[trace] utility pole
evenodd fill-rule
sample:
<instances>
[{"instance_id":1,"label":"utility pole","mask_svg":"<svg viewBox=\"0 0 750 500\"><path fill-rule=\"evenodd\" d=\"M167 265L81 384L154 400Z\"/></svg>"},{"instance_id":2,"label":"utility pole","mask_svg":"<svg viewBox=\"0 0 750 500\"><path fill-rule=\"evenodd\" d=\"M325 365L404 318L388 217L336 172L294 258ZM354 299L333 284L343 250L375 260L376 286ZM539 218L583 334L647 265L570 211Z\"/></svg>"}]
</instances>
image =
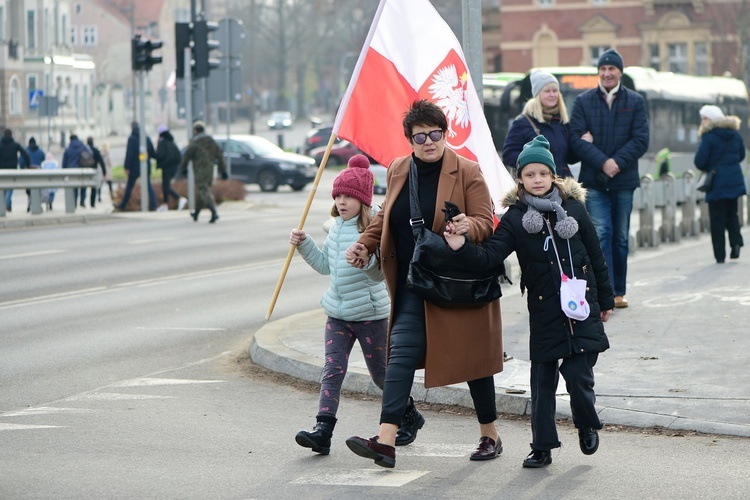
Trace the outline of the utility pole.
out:
<instances>
[{"instance_id":1,"label":"utility pole","mask_svg":"<svg viewBox=\"0 0 750 500\"><path fill-rule=\"evenodd\" d=\"M476 92L478 93L480 103L483 102L483 79L482 46L482 23L481 0L462 0L462 18L463 46L464 53L469 71L472 77Z\"/></svg>"}]
</instances>

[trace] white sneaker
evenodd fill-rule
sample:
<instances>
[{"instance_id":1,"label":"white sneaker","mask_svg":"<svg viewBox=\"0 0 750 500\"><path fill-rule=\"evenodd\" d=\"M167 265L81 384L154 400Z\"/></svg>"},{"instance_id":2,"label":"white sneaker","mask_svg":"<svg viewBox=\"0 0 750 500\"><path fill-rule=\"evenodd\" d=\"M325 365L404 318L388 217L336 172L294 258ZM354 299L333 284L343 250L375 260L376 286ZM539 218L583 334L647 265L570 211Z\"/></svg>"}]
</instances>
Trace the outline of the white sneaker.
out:
<instances>
[{"instance_id":1,"label":"white sneaker","mask_svg":"<svg viewBox=\"0 0 750 500\"><path fill-rule=\"evenodd\" d=\"M185 207L188 201L187 198L184 197L180 197L178 201L178 210L183 210Z\"/></svg>"},{"instance_id":2,"label":"white sneaker","mask_svg":"<svg viewBox=\"0 0 750 500\"><path fill-rule=\"evenodd\" d=\"M161 204L156 210L156 212L164 212L168 211L168 206L165 204Z\"/></svg>"}]
</instances>

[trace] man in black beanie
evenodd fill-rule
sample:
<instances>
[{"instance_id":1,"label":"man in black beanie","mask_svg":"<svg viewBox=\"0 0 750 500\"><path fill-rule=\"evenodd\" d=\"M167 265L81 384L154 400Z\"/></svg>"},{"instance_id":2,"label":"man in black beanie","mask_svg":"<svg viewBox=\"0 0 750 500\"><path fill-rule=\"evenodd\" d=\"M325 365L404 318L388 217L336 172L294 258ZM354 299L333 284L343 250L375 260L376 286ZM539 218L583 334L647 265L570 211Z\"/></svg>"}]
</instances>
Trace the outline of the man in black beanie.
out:
<instances>
[{"instance_id":1,"label":"man in black beanie","mask_svg":"<svg viewBox=\"0 0 750 500\"><path fill-rule=\"evenodd\" d=\"M622 86L623 64L622 56L613 48L601 54L598 63L599 86L581 94L575 100L570 123L570 147L582 159L579 180L587 189L586 206L596 228L608 268L615 295L615 308L629 307L625 297L626 286L630 220L633 204L633 193L640 184L638 160L648 150L649 138L648 114L644 98L637 93ZM587 131L593 135L593 143L580 139Z\"/></svg>"}]
</instances>

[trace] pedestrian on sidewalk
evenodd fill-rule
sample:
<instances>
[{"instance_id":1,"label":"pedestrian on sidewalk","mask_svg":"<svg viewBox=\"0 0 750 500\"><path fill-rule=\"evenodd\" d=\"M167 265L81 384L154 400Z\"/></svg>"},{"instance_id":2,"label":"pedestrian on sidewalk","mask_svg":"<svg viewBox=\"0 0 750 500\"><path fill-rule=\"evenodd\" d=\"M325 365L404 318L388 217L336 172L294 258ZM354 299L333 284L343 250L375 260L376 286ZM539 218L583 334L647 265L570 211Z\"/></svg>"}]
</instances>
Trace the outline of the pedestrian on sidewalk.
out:
<instances>
[{"instance_id":1,"label":"pedestrian on sidewalk","mask_svg":"<svg viewBox=\"0 0 750 500\"><path fill-rule=\"evenodd\" d=\"M738 198L746 193L745 181L740 163L744 160L746 153L744 142L739 132L741 121L737 116L725 116L721 109L714 105L705 105L700 109L701 123L699 130L700 142L694 158L694 165L701 171L714 173L710 189L705 193L705 200L708 204L711 236L714 256L717 263L724 263L726 255L726 242L725 233L728 234L731 260L739 258L741 248L744 244L740 229L738 210Z\"/></svg>"},{"instance_id":2,"label":"pedestrian on sidewalk","mask_svg":"<svg viewBox=\"0 0 750 500\"><path fill-rule=\"evenodd\" d=\"M95 167L93 160L93 154L89 148L80 140L76 134L71 133L68 146L64 151L62 159L62 168L88 168ZM74 199L79 206L85 209L86 187L74 188ZM79 191L80 193L80 202L79 199Z\"/></svg>"},{"instance_id":3,"label":"pedestrian on sidewalk","mask_svg":"<svg viewBox=\"0 0 750 500\"><path fill-rule=\"evenodd\" d=\"M369 168L369 160L363 155L355 155L349 160L348 165L334 180L332 196L335 201L331 211L334 222L322 247L318 247L312 238L302 230L292 229L290 240L308 264L320 274L330 275L330 285L320 302L327 315L324 340L325 350L325 363L315 427L312 433L301 429L295 437L297 444L324 455L329 454L332 434L337 420L336 416L341 396L341 389L347 370L349 357L355 341L359 342L371 377L376 386L382 389L385 374L387 329L390 301L378 260L373 258L360 270L351 266L345 260L345 250L357 240L379 209L372 204L374 178Z\"/></svg>"},{"instance_id":4,"label":"pedestrian on sidewalk","mask_svg":"<svg viewBox=\"0 0 750 500\"><path fill-rule=\"evenodd\" d=\"M136 182L141 175L140 144L140 128L138 122L131 122L131 134L128 138L124 163L124 168L128 175L127 183L123 197L116 209L124 212L131 195ZM149 210L154 210L156 201L155 194L150 179L151 164L150 160L154 155L154 149L150 138L146 135L147 155L146 163L147 167L146 178L149 201Z\"/></svg>"},{"instance_id":5,"label":"pedestrian on sidewalk","mask_svg":"<svg viewBox=\"0 0 750 500\"><path fill-rule=\"evenodd\" d=\"M624 308L629 306L626 296L627 262L629 251L629 234L634 192L640 185L638 166L639 159L647 151L649 143L649 128L648 113L644 98L636 92L626 88L622 83L623 69L623 59L616 50L612 49L603 53L598 60L599 83L597 88L588 90L575 98L570 124L571 138L570 147L581 160L579 179L587 190L586 207L595 226L606 261L615 295L615 307ZM593 143L589 141L588 133L593 136Z\"/></svg>"},{"instance_id":6,"label":"pedestrian on sidewalk","mask_svg":"<svg viewBox=\"0 0 750 500\"><path fill-rule=\"evenodd\" d=\"M39 169L46 156L44 151L38 146L34 137L30 137L26 151L30 160L27 164L23 156L19 158L20 169ZM27 212L30 212L31 208L31 193L30 189L25 189L28 201Z\"/></svg>"},{"instance_id":7,"label":"pedestrian on sidewalk","mask_svg":"<svg viewBox=\"0 0 750 500\"><path fill-rule=\"evenodd\" d=\"M30 165L30 159L28 154L24 148L17 142L13 138L11 129L6 128L0 141L0 169L17 169L19 166L19 154L22 158L26 165ZM5 197L6 211L10 212L12 209L12 198L13 190L9 189L5 191Z\"/></svg>"},{"instance_id":8,"label":"pedestrian on sidewalk","mask_svg":"<svg viewBox=\"0 0 750 500\"><path fill-rule=\"evenodd\" d=\"M105 162L100 150L94 145L94 138L90 136L86 138L86 144L92 153L94 164L94 168L101 168L101 176L97 171L97 177L96 186L92 187L90 199L90 206L94 208L97 200L101 201L101 194L100 194L102 179L106 177L107 171Z\"/></svg>"},{"instance_id":9,"label":"pedestrian on sidewalk","mask_svg":"<svg viewBox=\"0 0 750 500\"><path fill-rule=\"evenodd\" d=\"M456 252L455 264L458 269L481 272L498 268L511 253L516 252L522 276L522 293L527 292L530 328L532 450L522 465L527 468L540 468L552 463L551 450L561 446L556 429L556 391L560 374L564 376L570 399L573 422L578 430L580 450L587 455L595 453L599 445L598 430L603 427L595 408L594 369L599 353L610 347L603 325L609 318L615 303L606 264L594 226L584 206L586 191L573 177L557 178L555 162L546 139L540 135L526 145L517 160L518 185L506 195L502 205L508 208L492 236L480 245L475 245L456 229L456 223L449 223L444 234L447 242ZM586 319L571 320L561 307L561 271L557 265L550 267L550 263L558 263L566 275L586 282L585 300L591 307Z\"/></svg>"},{"instance_id":10,"label":"pedestrian on sidewalk","mask_svg":"<svg viewBox=\"0 0 750 500\"><path fill-rule=\"evenodd\" d=\"M109 154L109 144L105 142L102 145L100 149L99 149L104 165L110 169L105 174L102 183L106 182L108 186L109 190L110 200L114 200L114 196L112 178L112 174L111 170L112 166ZM98 201L101 202L101 184L98 190Z\"/></svg>"},{"instance_id":11,"label":"pedestrian on sidewalk","mask_svg":"<svg viewBox=\"0 0 750 500\"><path fill-rule=\"evenodd\" d=\"M50 211L53 209L53 203L57 189L55 188L50 188L48 189L42 189L41 194L42 202L46 204L47 210ZM52 152L47 152L45 158L40 167L45 170L55 170L60 168L59 164Z\"/></svg>"},{"instance_id":12,"label":"pedestrian on sidewalk","mask_svg":"<svg viewBox=\"0 0 750 500\"><path fill-rule=\"evenodd\" d=\"M218 166L222 179L227 180L228 176L222 150L210 135L205 134L205 123L201 121L196 121L193 126L194 135L185 151L180 164L180 171L186 176L188 162L192 161L193 165L196 188L198 192L198 197L195 209L190 215L196 223L201 209L208 208L212 215L208 223L215 223L219 217L211 187L213 180L213 168L215 164Z\"/></svg>"},{"instance_id":13,"label":"pedestrian on sidewalk","mask_svg":"<svg viewBox=\"0 0 750 500\"><path fill-rule=\"evenodd\" d=\"M444 218L436 216L446 200L455 203L463 213L458 216L457 222L464 234L473 241L480 242L491 235L494 226L491 196L479 165L446 147L447 118L440 107L424 99L413 102L402 121L403 133L413 151L412 155L395 159L388 168L386 200L384 206L356 243L347 250L347 261L358 268L369 262L372 254L378 254L392 301L388 361L378 433L373 438L350 437L346 444L357 455L374 460L377 465L390 468L395 466L395 445L399 445L402 419L414 422L410 427L414 435L424 422L409 397L416 369L425 368L425 388L468 382L479 425L479 445L470 453L470 461L495 459L503 450L495 423L497 416L494 375L503 370L500 299L476 308L443 308L428 302L405 286L415 244L411 223L408 181L411 163L415 163L418 179L418 194L424 226L441 235L445 228Z\"/></svg>"},{"instance_id":14,"label":"pedestrian on sidewalk","mask_svg":"<svg viewBox=\"0 0 750 500\"><path fill-rule=\"evenodd\" d=\"M170 194L178 203L177 210L182 210L187 202L186 198L180 196L171 186L171 181L176 174L182 158L180 151L174 141L174 138L166 125L162 124L157 129L159 136L156 149L156 154L157 168L161 169L162 175L163 202L168 209Z\"/></svg>"}]
</instances>

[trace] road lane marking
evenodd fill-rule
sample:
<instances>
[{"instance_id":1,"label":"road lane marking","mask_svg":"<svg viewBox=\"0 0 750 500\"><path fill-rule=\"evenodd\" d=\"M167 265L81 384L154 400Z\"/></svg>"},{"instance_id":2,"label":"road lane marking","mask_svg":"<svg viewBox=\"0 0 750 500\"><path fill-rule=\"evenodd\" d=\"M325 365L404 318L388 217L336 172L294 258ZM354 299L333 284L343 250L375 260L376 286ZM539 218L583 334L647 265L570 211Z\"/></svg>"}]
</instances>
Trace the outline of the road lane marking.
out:
<instances>
[{"instance_id":1,"label":"road lane marking","mask_svg":"<svg viewBox=\"0 0 750 500\"><path fill-rule=\"evenodd\" d=\"M206 380L184 379L174 379L152 378L139 378L111 384L109 387L135 387L154 386L177 385L202 384L223 383L223 380Z\"/></svg>"},{"instance_id":2,"label":"road lane marking","mask_svg":"<svg viewBox=\"0 0 750 500\"><path fill-rule=\"evenodd\" d=\"M28 430L32 429L36 429L59 428L64 426L40 425L34 425L16 424L0 423L0 431Z\"/></svg>"},{"instance_id":3,"label":"road lane marking","mask_svg":"<svg viewBox=\"0 0 750 500\"><path fill-rule=\"evenodd\" d=\"M138 330L148 330L171 331L225 331L228 329L222 328L206 328L184 327L144 327L140 326L135 328Z\"/></svg>"},{"instance_id":4,"label":"road lane marking","mask_svg":"<svg viewBox=\"0 0 750 500\"><path fill-rule=\"evenodd\" d=\"M291 484L314 485L355 486L388 487L401 487L429 473L429 471L415 471L384 469L359 469L355 470L349 469L330 469L326 468L324 475L317 472L302 476L292 481Z\"/></svg>"},{"instance_id":5,"label":"road lane marking","mask_svg":"<svg viewBox=\"0 0 750 500\"><path fill-rule=\"evenodd\" d=\"M177 399L173 396L151 395L145 394L134 394L112 393L87 393L69 397L62 400L65 401L116 401L158 399Z\"/></svg>"},{"instance_id":6,"label":"road lane marking","mask_svg":"<svg viewBox=\"0 0 750 500\"><path fill-rule=\"evenodd\" d=\"M466 457L471 446L469 445L426 444L414 443L409 446L399 448L398 453L399 456L413 456L430 457L457 458Z\"/></svg>"},{"instance_id":7,"label":"road lane marking","mask_svg":"<svg viewBox=\"0 0 750 500\"><path fill-rule=\"evenodd\" d=\"M59 248L59 250L50 250L42 251L30 252L19 254L8 255L4 256L0 256L0 260L3 260L17 258L23 258L48 255L63 253L66 251Z\"/></svg>"},{"instance_id":8,"label":"road lane marking","mask_svg":"<svg viewBox=\"0 0 750 500\"><path fill-rule=\"evenodd\" d=\"M153 286L191 279L197 279L207 277L211 278L237 272L251 271L260 268L283 263L285 259L273 259L271 260L236 266L231 266L217 269L178 274L156 278L134 281L112 285L72 291L8 301L0 303L0 310L75 298L83 297L94 294L108 293L119 291L123 288Z\"/></svg>"},{"instance_id":9,"label":"road lane marking","mask_svg":"<svg viewBox=\"0 0 750 500\"><path fill-rule=\"evenodd\" d=\"M144 239L128 241L127 244L134 245L150 244L155 243L168 242L177 240L177 237L162 237L158 238Z\"/></svg>"},{"instance_id":10,"label":"road lane marking","mask_svg":"<svg viewBox=\"0 0 750 500\"><path fill-rule=\"evenodd\" d=\"M94 411L90 409L74 408L48 407L36 407L26 409L16 412L2 414L0 417L13 417L26 416L43 415L67 413L90 413Z\"/></svg>"}]
</instances>

